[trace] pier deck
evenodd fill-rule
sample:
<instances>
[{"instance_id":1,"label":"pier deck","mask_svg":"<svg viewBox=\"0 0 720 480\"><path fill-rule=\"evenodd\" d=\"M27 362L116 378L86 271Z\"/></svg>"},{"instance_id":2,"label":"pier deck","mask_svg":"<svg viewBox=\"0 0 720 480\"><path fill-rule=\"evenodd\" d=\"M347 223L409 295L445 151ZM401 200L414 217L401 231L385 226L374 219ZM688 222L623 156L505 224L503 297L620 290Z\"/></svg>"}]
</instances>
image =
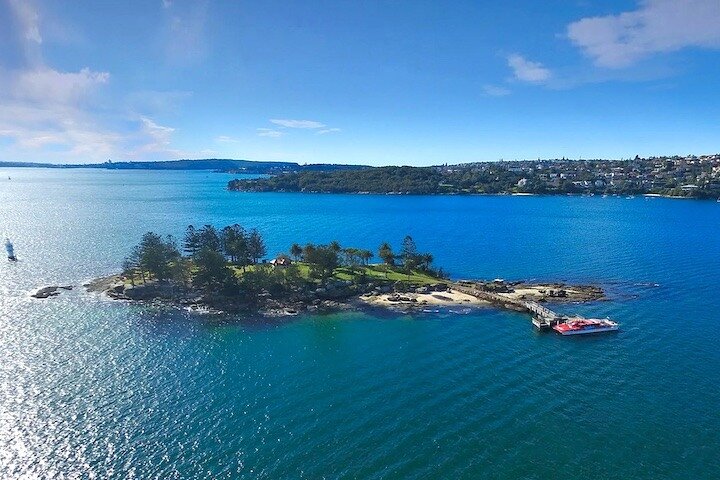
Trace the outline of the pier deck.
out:
<instances>
[{"instance_id":1,"label":"pier deck","mask_svg":"<svg viewBox=\"0 0 720 480\"><path fill-rule=\"evenodd\" d=\"M489 302L500 307L528 312L533 316L532 322L535 327L542 330L548 329L564 320L565 316L559 314L535 301L531 301L516 299L497 293L482 290L457 283L452 283L451 288L460 292L470 295Z\"/></svg>"}]
</instances>

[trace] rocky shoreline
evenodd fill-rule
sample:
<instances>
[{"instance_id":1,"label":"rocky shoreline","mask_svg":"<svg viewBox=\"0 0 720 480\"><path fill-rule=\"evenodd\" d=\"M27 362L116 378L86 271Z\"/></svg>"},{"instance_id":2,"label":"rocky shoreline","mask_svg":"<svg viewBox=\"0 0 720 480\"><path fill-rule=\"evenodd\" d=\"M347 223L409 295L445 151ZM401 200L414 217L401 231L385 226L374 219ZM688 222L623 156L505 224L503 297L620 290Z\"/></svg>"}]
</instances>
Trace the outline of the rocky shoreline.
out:
<instances>
[{"instance_id":1,"label":"rocky shoreline","mask_svg":"<svg viewBox=\"0 0 720 480\"><path fill-rule=\"evenodd\" d=\"M457 282L439 281L433 284L415 285L403 282L355 284L349 281L333 281L324 286L275 298L268 292L262 292L251 300L206 293L170 282L149 282L134 286L123 275L111 275L96 279L83 285L88 292L101 294L109 299L180 307L192 312L203 313L254 313L269 317L290 316L306 313L328 313L345 310L360 310L366 308L381 308L401 312L435 311L436 307L470 307L493 306L492 302L460 291L469 288L498 295L509 300L529 300L539 302L566 303L579 303L602 300L606 298L602 288L592 285L571 285L560 283L507 282L499 279L492 281L477 281L461 280ZM71 290L73 286L52 286L39 289L32 297L44 299L59 295L62 290Z\"/></svg>"}]
</instances>

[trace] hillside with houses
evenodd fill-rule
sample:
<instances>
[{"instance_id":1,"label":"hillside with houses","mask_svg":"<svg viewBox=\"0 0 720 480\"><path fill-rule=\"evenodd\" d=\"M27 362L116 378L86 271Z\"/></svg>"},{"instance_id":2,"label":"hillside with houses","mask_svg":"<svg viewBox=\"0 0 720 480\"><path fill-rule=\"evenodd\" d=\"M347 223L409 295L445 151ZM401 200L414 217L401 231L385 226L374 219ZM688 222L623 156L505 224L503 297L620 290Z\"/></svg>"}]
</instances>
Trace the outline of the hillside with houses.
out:
<instances>
[{"instance_id":1,"label":"hillside with houses","mask_svg":"<svg viewBox=\"0 0 720 480\"><path fill-rule=\"evenodd\" d=\"M574 160L562 159L486 162L428 167L381 167L350 171L320 171L287 173L261 179L231 181L228 185L229 190L261 192L268 191L338 193L452 194L597 194L620 195L649 194L698 198L720 198L720 153L715 155L636 158L629 160Z\"/></svg>"}]
</instances>

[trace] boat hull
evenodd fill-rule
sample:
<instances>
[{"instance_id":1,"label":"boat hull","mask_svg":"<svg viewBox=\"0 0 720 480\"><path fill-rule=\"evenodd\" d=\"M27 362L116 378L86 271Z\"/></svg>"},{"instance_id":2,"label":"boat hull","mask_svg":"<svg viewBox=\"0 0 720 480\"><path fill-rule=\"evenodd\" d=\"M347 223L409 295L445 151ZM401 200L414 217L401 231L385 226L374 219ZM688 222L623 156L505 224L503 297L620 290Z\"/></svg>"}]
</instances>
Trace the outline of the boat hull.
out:
<instances>
[{"instance_id":1,"label":"boat hull","mask_svg":"<svg viewBox=\"0 0 720 480\"><path fill-rule=\"evenodd\" d=\"M617 326L610 326L608 327L603 327L591 329L579 330L569 330L563 331L555 329L555 331L563 336L572 335L592 334L596 333L611 332L619 330Z\"/></svg>"}]
</instances>

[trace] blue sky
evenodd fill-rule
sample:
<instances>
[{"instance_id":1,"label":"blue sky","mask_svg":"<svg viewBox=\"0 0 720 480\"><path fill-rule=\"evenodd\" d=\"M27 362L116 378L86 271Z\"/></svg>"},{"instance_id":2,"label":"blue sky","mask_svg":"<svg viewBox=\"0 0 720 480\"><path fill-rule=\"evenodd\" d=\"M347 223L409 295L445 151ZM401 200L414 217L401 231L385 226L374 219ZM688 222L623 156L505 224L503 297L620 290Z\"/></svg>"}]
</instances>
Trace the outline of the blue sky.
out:
<instances>
[{"instance_id":1,"label":"blue sky","mask_svg":"<svg viewBox=\"0 0 720 480\"><path fill-rule=\"evenodd\" d=\"M720 151L720 0L564 1L511 0L500 2L462 1L255 1L154 0L121 2L25 0L0 0L0 160L82 163L112 160L161 160L181 158L233 158L316 162L423 165L524 158L622 158L662 154L713 153Z\"/></svg>"}]
</instances>

